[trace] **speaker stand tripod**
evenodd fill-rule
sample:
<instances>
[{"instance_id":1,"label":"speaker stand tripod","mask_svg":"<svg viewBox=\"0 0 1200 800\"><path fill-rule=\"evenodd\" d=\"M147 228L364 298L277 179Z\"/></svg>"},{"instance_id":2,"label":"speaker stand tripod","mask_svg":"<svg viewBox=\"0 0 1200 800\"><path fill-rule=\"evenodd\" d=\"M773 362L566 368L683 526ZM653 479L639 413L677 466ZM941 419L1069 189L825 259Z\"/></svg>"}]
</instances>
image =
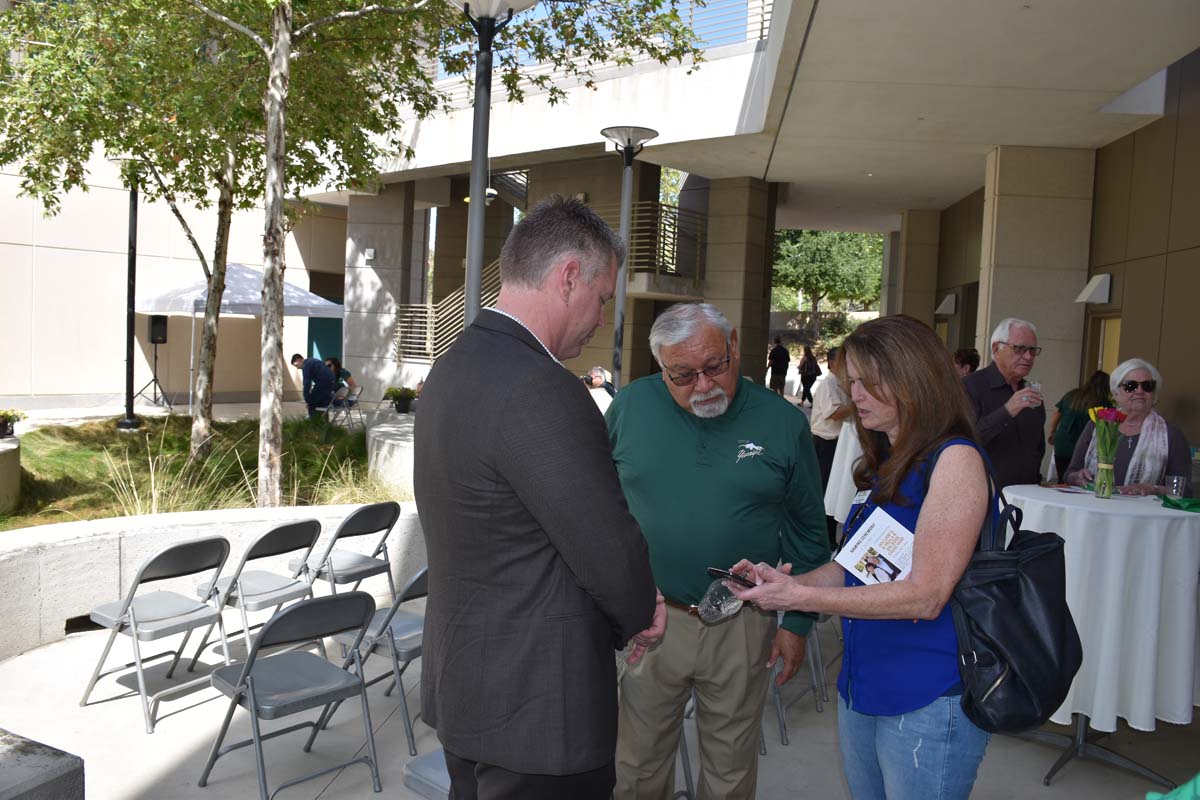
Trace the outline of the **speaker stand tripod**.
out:
<instances>
[{"instance_id":1,"label":"speaker stand tripod","mask_svg":"<svg viewBox=\"0 0 1200 800\"><path fill-rule=\"evenodd\" d=\"M158 348L158 343L152 344L153 352L152 378L137 393L134 397L144 397L157 406L165 405L169 410L173 411L173 406L167 396L157 376ZM147 390L151 390L151 394L147 395Z\"/></svg>"}]
</instances>

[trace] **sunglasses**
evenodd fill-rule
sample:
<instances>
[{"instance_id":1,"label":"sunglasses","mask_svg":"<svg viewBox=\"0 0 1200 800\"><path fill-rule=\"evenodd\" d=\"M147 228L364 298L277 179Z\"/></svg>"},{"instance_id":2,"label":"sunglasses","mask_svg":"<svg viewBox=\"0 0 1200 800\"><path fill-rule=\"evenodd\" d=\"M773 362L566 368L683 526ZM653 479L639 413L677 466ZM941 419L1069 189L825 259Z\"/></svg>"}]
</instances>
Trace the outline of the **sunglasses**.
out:
<instances>
[{"instance_id":1,"label":"sunglasses","mask_svg":"<svg viewBox=\"0 0 1200 800\"><path fill-rule=\"evenodd\" d=\"M1140 386L1146 393L1153 393L1156 389L1158 383L1154 380L1146 380L1142 381L1128 380L1117 385L1127 393L1132 393Z\"/></svg>"}]
</instances>

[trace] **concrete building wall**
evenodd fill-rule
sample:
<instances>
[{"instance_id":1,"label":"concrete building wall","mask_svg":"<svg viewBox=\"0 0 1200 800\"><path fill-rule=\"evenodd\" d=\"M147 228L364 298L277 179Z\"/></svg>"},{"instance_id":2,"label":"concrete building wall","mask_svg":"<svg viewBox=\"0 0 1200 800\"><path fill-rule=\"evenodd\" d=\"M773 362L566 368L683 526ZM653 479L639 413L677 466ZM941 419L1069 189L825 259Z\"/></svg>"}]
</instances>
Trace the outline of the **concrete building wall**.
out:
<instances>
[{"instance_id":1,"label":"concrete building wall","mask_svg":"<svg viewBox=\"0 0 1200 800\"><path fill-rule=\"evenodd\" d=\"M127 276L128 193L115 167L100 157L89 163L88 191L77 190L64 195L58 215L45 217L40 203L20 195L19 178L13 165L0 168L0 263L4 282L0 297L0 337L11 367L0 372L0 397L61 395L115 397L124 392L125 321ZM199 261L166 203L153 203L139 202L137 280L141 292L204 279ZM345 224L341 210L321 207L300 221L287 240L287 280L303 288L308 285L306 268L337 271L344 262ZM218 400L237 400L259 396L259 328L256 320L226 319L221 323L215 381ZM169 393L186 398L190 329L186 316L170 321L167 344L159 346L159 379ZM262 210L235 211L230 237L229 261L261 266ZM151 379L152 346L148 342L148 316L136 316L135 387L140 387ZM216 224L215 209L181 208L206 256L211 256ZM307 341L307 319L285 319L285 350L303 351ZM294 376L289 375L284 390L298 392Z\"/></svg>"},{"instance_id":2,"label":"concrete building wall","mask_svg":"<svg viewBox=\"0 0 1200 800\"><path fill-rule=\"evenodd\" d=\"M951 315L938 315L936 320L947 325L947 346L951 349L976 346L976 315L978 302L984 197L984 190L980 188L944 210L940 214L936 302L939 306L946 296L953 295L955 299L955 312Z\"/></svg>"},{"instance_id":3,"label":"concrete building wall","mask_svg":"<svg viewBox=\"0 0 1200 800\"><path fill-rule=\"evenodd\" d=\"M940 215L938 211L924 210L909 210L902 213L900 230L898 295L900 312L913 317L932 326L934 322L934 310L936 303Z\"/></svg>"},{"instance_id":4,"label":"concrete building wall","mask_svg":"<svg viewBox=\"0 0 1200 800\"><path fill-rule=\"evenodd\" d=\"M435 303L464 286L469 204L463 201L469 193L469 179L465 177L451 180L449 204L438 209L432 288L432 299ZM505 240L513 225L513 207L498 196L487 209L485 221L484 267L498 259Z\"/></svg>"},{"instance_id":5,"label":"concrete building wall","mask_svg":"<svg viewBox=\"0 0 1200 800\"><path fill-rule=\"evenodd\" d=\"M1096 151L1095 194L1091 224L1090 274L1109 273L1112 277L1110 303L1088 307L1088 342L1080 374L1093 370L1098 362L1100 320L1120 317L1119 360L1137 356L1153 362L1163 374L1164 384L1159 396L1159 409L1167 419L1181 427L1193 444L1200 442L1200 371L1196 367L1196 306L1200 293L1200 50L1169 67L1165 113L1161 119Z\"/></svg>"}]
</instances>

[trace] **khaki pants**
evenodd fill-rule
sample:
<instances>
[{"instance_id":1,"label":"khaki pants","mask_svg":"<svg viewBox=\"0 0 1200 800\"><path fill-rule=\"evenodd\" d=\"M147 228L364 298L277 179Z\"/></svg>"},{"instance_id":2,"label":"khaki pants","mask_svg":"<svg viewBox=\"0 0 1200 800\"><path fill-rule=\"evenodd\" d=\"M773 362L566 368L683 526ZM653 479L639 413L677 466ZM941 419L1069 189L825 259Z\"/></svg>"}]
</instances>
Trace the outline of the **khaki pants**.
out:
<instances>
[{"instance_id":1,"label":"khaki pants","mask_svg":"<svg viewBox=\"0 0 1200 800\"><path fill-rule=\"evenodd\" d=\"M695 716L699 738L700 768L696 800L750 799L755 798L761 719L770 673L765 667L777 628L776 616L745 607L732 619L711 627L683 611L668 606L668 625L664 640L635 667L628 670L621 683L618 741L616 751L616 800L671 800L675 783L675 765L686 702L694 688L697 700Z\"/></svg>"}]
</instances>

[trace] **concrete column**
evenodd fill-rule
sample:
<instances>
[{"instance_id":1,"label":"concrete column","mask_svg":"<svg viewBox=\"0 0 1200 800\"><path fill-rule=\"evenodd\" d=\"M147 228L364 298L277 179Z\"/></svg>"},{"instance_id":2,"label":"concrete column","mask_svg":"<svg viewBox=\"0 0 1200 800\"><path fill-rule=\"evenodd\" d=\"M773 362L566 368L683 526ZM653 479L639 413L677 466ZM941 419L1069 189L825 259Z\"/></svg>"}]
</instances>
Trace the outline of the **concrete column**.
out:
<instances>
[{"instance_id":1,"label":"concrete column","mask_svg":"<svg viewBox=\"0 0 1200 800\"><path fill-rule=\"evenodd\" d=\"M755 178L739 177L711 180L709 191L708 235L705 300L721 308L739 333L739 343L744 365L743 374L757 382L762 380L761 362L766 358L769 327L769 270L774 231L774 203L769 183Z\"/></svg>"},{"instance_id":2,"label":"concrete column","mask_svg":"<svg viewBox=\"0 0 1200 800\"><path fill-rule=\"evenodd\" d=\"M900 233L893 231L884 235L883 242L880 305L880 316L886 316L900 313L899 302L899 267Z\"/></svg>"},{"instance_id":3,"label":"concrete column","mask_svg":"<svg viewBox=\"0 0 1200 800\"><path fill-rule=\"evenodd\" d=\"M992 150L987 159L976 339L976 345L987 364L990 360L990 337L995 326L1005 317L1021 317L1036 324L1043 353L1039 356L1032 376L1041 381L1046 398L1055 400L1076 384L1082 355L1085 307L1073 301L1088 279L1094 164L1094 150L1002 146Z\"/></svg>"},{"instance_id":4,"label":"concrete column","mask_svg":"<svg viewBox=\"0 0 1200 800\"><path fill-rule=\"evenodd\" d=\"M388 386L404 382L401 366L395 360L393 339L397 308L408 301L414 252L419 247L415 233L424 231L413 224L413 185L409 183L388 184L378 195L351 196L347 215L345 288L344 297L343 363L362 385L364 398L379 398Z\"/></svg>"},{"instance_id":5,"label":"concrete column","mask_svg":"<svg viewBox=\"0 0 1200 800\"><path fill-rule=\"evenodd\" d=\"M940 225L940 210L909 210L902 213L898 260L898 279L897 283L898 313L906 314L933 326L936 303L938 253Z\"/></svg>"},{"instance_id":6,"label":"concrete column","mask_svg":"<svg viewBox=\"0 0 1200 800\"><path fill-rule=\"evenodd\" d=\"M469 182L467 178L458 178L451 181L449 205L439 208L435 248L432 299L435 303L453 292L462 288L465 282L465 270L468 206L463 200L469 193ZM487 209L485 216L484 264L485 268L496 260L512 227L513 207L498 196Z\"/></svg>"}]
</instances>

